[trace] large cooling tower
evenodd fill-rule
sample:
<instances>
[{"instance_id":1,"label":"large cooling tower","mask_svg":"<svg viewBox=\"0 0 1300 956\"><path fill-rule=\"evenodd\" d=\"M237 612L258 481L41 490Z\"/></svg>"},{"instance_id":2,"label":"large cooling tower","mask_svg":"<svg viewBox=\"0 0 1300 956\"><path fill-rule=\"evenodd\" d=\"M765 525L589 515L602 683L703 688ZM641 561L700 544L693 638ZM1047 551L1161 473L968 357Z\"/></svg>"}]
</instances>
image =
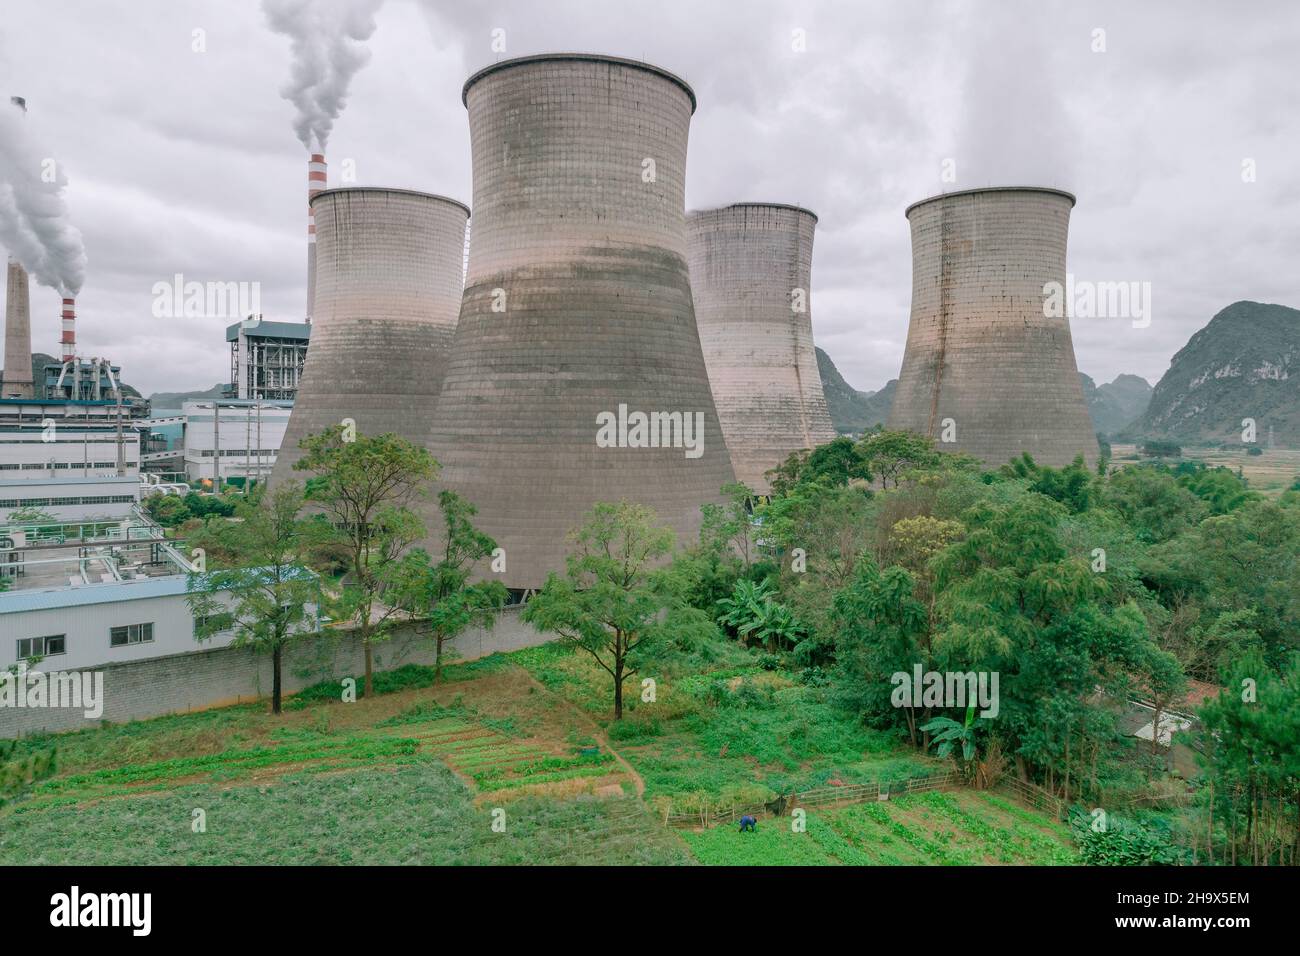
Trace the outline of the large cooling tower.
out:
<instances>
[{"instance_id":1,"label":"large cooling tower","mask_svg":"<svg viewBox=\"0 0 1300 956\"><path fill-rule=\"evenodd\" d=\"M1046 283L1065 283L1068 222L1075 199L1071 194L1048 188L1018 187L968 190L933 197L908 207L913 253L913 286L910 324L904 359L888 424L935 437L941 450L968 453L995 467L1027 451L1041 464L1063 466L1082 453L1089 464L1095 463L1099 449L1077 371L1068 318L1045 316Z\"/></svg>"},{"instance_id":2,"label":"large cooling tower","mask_svg":"<svg viewBox=\"0 0 1300 956\"><path fill-rule=\"evenodd\" d=\"M361 434L394 433L416 442L423 442L460 307L466 224L470 210L454 199L401 189L360 187L323 190L312 201L316 235L315 317L302 380L273 474L273 482L307 477L291 468L302 457L298 444L301 438L351 418Z\"/></svg>"},{"instance_id":3,"label":"large cooling tower","mask_svg":"<svg viewBox=\"0 0 1300 956\"><path fill-rule=\"evenodd\" d=\"M9 258L7 272L5 313L3 383L0 387L0 398L35 398L32 374L29 285L28 274L17 261Z\"/></svg>"},{"instance_id":4,"label":"large cooling tower","mask_svg":"<svg viewBox=\"0 0 1300 956\"><path fill-rule=\"evenodd\" d=\"M506 573L497 579L514 589L540 586L550 571L563 571L569 533L596 502L626 499L649 506L686 541L698 534L701 504L720 499L719 489L734 477L711 395L692 302L686 255L684 188L688 127L696 102L685 82L653 66L615 58L568 54L527 57L498 63L473 75L464 86L472 146L475 210L463 307L430 438L430 450L444 465L444 482L479 506L478 525L506 550Z\"/></svg>"},{"instance_id":5,"label":"large cooling tower","mask_svg":"<svg viewBox=\"0 0 1300 956\"><path fill-rule=\"evenodd\" d=\"M794 452L831 441L835 436L817 366L809 308L812 249L817 216L805 209L782 204L744 203L687 215L691 281L699 332L714 398L737 478L762 495L770 492L765 474Z\"/></svg>"}]
</instances>

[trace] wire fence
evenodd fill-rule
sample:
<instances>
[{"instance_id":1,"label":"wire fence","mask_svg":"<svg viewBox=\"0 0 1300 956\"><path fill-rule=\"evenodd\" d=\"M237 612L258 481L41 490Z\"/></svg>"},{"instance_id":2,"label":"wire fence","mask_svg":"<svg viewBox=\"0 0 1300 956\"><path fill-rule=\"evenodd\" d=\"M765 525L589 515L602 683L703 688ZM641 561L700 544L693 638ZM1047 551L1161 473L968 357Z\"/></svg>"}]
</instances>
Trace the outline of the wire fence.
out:
<instances>
[{"instance_id":1,"label":"wire fence","mask_svg":"<svg viewBox=\"0 0 1300 956\"><path fill-rule=\"evenodd\" d=\"M906 794L957 789L964 786L964 779L955 770L894 781L884 781L853 785L823 787L780 796L759 806L732 805L727 807L704 807L676 812L670 805L664 812L664 824L678 828L705 828L722 824L733 824L743 816L766 817L781 816L797 808L811 809L892 799Z\"/></svg>"}]
</instances>

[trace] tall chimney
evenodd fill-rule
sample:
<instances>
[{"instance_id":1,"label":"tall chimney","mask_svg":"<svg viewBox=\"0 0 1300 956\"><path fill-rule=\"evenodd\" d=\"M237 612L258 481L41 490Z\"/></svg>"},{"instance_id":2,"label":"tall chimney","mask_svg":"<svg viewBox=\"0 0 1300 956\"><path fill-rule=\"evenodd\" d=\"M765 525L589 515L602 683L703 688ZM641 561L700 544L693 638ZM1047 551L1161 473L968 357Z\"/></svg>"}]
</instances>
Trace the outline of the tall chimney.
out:
<instances>
[{"instance_id":1,"label":"tall chimney","mask_svg":"<svg viewBox=\"0 0 1300 956\"><path fill-rule=\"evenodd\" d=\"M316 233L311 201L315 195L327 187L327 169L324 154L312 153L308 163L308 269L306 318L309 323L313 316L315 307L316 267Z\"/></svg>"},{"instance_id":2,"label":"tall chimney","mask_svg":"<svg viewBox=\"0 0 1300 956\"><path fill-rule=\"evenodd\" d=\"M13 257L9 257L7 271L3 383L0 387L0 397L35 398L32 373L31 348L29 282L27 272ZM9 103L26 114L27 109L25 97L11 95Z\"/></svg>"},{"instance_id":3,"label":"tall chimney","mask_svg":"<svg viewBox=\"0 0 1300 956\"><path fill-rule=\"evenodd\" d=\"M74 359L76 355L75 320L75 300L71 298L62 298L62 331L61 335L62 351L62 361L66 363Z\"/></svg>"},{"instance_id":4,"label":"tall chimney","mask_svg":"<svg viewBox=\"0 0 1300 956\"><path fill-rule=\"evenodd\" d=\"M28 275L21 265L10 256L7 271L3 388L0 393L4 397L35 398L32 373L29 286Z\"/></svg>"}]
</instances>

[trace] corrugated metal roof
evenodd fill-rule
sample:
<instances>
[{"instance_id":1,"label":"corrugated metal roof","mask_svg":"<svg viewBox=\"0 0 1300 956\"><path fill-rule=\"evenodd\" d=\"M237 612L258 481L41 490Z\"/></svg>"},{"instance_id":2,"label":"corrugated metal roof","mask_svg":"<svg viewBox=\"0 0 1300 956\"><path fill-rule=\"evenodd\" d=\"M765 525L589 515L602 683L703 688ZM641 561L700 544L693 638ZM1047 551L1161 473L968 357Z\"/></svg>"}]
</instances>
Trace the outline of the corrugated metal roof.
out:
<instances>
[{"instance_id":1,"label":"corrugated metal roof","mask_svg":"<svg viewBox=\"0 0 1300 956\"><path fill-rule=\"evenodd\" d=\"M0 614L83 606L124 601L180 595L187 593L188 574L177 574L143 579L50 588L0 592ZM308 568L298 568L296 576L313 580L317 575Z\"/></svg>"},{"instance_id":2,"label":"corrugated metal roof","mask_svg":"<svg viewBox=\"0 0 1300 956\"><path fill-rule=\"evenodd\" d=\"M187 575L179 574L141 580L88 584L77 587L61 587L0 592L0 614L73 607L185 594L187 589Z\"/></svg>"}]
</instances>

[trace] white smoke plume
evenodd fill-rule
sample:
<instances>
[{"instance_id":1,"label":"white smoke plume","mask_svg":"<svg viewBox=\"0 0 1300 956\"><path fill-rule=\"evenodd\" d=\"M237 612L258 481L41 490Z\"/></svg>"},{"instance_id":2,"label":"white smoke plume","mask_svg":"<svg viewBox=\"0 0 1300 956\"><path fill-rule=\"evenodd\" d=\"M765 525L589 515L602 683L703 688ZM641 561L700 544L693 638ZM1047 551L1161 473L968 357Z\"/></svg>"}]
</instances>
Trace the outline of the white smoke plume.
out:
<instances>
[{"instance_id":1,"label":"white smoke plume","mask_svg":"<svg viewBox=\"0 0 1300 956\"><path fill-rule=\"evenodd\" d=\"M375 14L384 0L263 0L263 9L271 29L290 38L293 61L290 79L280 94L296 108L295 132L308 151L323 151L335 121L345 108L349 85L354 75L369 61L370 52L364 45L376 28Z\"/></svg>"},{"instance_id":2,"label":"white smoke plume","mask_svg":"<svg viewBox=\"0 0 1300 956\"><path fill-rule=\"evenodd\" d=\"M23 109L13 103L0 103L0 244L39 282L67 297L76 297L85 280L86 258L81 232L71 224L64 196L67 180L61 165L34 141L31 125L25 118Z\"/></svg>"}]
</instances>

